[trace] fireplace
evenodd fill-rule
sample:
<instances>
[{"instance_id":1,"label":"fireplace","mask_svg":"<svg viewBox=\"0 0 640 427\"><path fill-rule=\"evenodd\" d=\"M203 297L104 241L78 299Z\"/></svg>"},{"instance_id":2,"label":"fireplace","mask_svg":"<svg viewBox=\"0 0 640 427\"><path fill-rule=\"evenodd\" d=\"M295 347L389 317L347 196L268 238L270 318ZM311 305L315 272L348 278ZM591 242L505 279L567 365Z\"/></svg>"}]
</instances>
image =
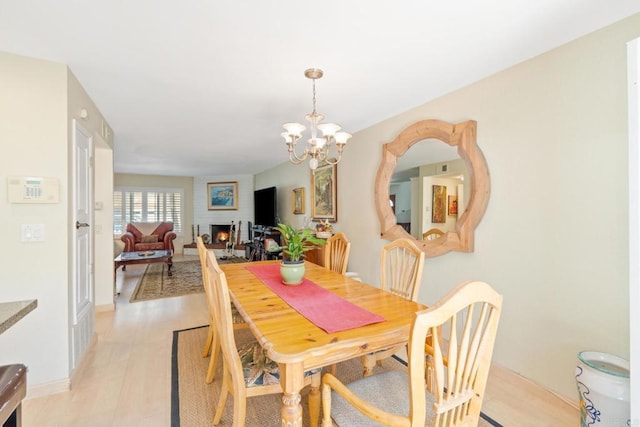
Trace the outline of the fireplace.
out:
<instances>
[{"instance_id":1,"label":"fireplace","mask_svg":"<svg viewBox=\"0 0 640 427\"><path fill-rule=\"evenodd\" d=\"M228 243L230 236L230 231L231 225L227 224L210 224L211 243Z\"/></svg>"}]
</instances>

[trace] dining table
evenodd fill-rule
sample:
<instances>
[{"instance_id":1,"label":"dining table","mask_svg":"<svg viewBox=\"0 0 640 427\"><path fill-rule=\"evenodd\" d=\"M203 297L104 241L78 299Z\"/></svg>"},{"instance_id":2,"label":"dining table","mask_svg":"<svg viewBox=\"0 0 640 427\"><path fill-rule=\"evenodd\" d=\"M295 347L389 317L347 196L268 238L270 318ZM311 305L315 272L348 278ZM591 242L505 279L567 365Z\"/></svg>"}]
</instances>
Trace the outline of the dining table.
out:
<instances>
[{"instance_id":1,"label":"dining table","mask_svg":"<svg viewBox=\"0 0 640 427\"><path fill-rule=\"evenodd\" d=\"M280 381L283 391L281 412L282 426L293 427L302 427L301 391L304 386L304 372L332 365L340 362L363 356L371 352L407 343L411 325L417 312L427 307L382 290L378 287L353 279L312 263L305 261L306 272L304 286L310 286L329 297L299 295L301 300L320 320L329 322L328 328L320 322L322 328L299 312L300 308L286 301L279 294L281 290L295 299L297 288L273 281L268 285L258 272L262 269L275 269L281 260L219 265L225 274L232 302L247 323L253 335L266 351L268 357L280 365ZM320 407L320 390L313 386L309 392L309 404L310 422L313 427L318 426ZM349 304L355 312L361 311L371 314L373 320L366 325L353 325L349 319L341 320L342 311L348 318Z\"/></svg>"}]
</instances>

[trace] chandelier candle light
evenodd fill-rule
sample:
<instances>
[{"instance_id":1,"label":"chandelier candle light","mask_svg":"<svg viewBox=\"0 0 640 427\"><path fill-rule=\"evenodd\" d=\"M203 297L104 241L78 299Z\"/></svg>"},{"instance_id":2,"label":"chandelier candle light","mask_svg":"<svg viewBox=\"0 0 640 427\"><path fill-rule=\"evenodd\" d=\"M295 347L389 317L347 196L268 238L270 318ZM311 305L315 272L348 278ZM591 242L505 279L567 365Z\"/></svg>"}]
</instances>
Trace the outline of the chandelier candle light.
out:
<instances>
[{"instance_id":1,"label":"chandelier candle light","mask_svg":"<svg viewBox=\"0 0 640 427\"><path fill-rule=\"evenodd\" d=\"M309 157L310 157L309 165L310 169L315 170L321 161L330 164L336 164L340 161L343 149L349 139L352 135L346 132L340 131L341 127L339 125L331 123L321 123L324 118L324 116L316 111L316 96L315 81L323 76L323 71L315 68L305 70L305 76L313 81L313 111L304 117L310 122L311 137L308 141L308 145L300 156L295 151L297 140L301 138L302 132L307 129L304 125L297 123L285 123L283 126L286 131L281 134L284 138L288 148L290 161L294 164L299 164ZM334 143L337 149L337 156L333 159L329 157L329 150ZM318 131L322 131L322 136L318 136Z\"/></svg>"}]
</instances>

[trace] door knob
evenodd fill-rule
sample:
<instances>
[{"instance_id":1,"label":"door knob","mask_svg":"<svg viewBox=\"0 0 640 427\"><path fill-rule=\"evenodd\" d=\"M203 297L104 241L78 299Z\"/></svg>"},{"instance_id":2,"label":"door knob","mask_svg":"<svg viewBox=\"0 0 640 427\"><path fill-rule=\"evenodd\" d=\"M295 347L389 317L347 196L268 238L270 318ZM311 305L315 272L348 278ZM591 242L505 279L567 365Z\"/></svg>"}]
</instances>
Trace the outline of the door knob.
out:
<instances>
[{"instance_id":1,"label":"door knob","mask_svg":"<svg viewBox=\"0 0 640 427\"><path fill-rule=\"evenodd\" d=\"M81 223L78 221L76 221L76 229L78 229L82 227L89 227L89 224L87 223Z\"/></svg>"}]
</instances>

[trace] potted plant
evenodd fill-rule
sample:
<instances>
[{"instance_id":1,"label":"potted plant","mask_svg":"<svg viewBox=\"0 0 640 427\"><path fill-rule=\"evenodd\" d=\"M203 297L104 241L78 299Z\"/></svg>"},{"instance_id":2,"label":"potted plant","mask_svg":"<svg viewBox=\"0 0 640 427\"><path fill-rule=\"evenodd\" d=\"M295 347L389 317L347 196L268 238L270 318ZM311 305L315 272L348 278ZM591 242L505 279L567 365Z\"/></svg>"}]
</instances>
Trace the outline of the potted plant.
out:
<instances>
[{"instance_id":1,"label":"potted plant","mask_svg":"<svg viewBox=\"0 0 640 427\"><path fill-rule=\"evenodd\" d=\"M274 228L280 232L284 243L283 248L283 260L280 267L281 276L285 285L297 285L301 283L305 272L304 258L306 252L326 243L327 242L314 236L313 231L308 228L297 230L287 224L280 223Z\"/></svg>"}]
</instances>

